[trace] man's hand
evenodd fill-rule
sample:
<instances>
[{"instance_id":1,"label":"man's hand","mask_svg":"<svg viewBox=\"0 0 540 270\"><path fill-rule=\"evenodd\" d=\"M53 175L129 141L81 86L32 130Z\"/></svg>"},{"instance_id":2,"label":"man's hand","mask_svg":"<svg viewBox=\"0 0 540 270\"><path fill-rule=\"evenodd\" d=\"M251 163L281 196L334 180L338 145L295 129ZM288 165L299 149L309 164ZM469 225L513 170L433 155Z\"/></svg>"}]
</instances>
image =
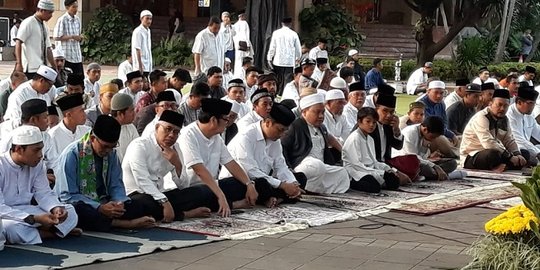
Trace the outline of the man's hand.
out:
<instances>
[{"instance_id":1,"label":"man's hand","mask_svg":"<svg viewBox=\"0 0 540 270\"><path fill-rule=\"evenodd\" d=\"M65 207L61 206L57 206L57 207L52 208L50 212L58 219L59 223L63 223L67 218L68 214L66 210L65 211Z\"/></svg>"},{"instance_id":2,"label":"man's hand","mask_svg":"<svg viewBox=\"0 0 540 270\"><path fill-rule=\"evenodd\" d=\"M47 173L47 178L50 185L54 185L55 183L56 178L55 177L54 173Z\"/></svg>"},{"instance_id":3,"label":"man's hand","mask_svg":"<svg viewBox=\"0 0 540 270\"><path fill-rule=\"evenodd\" d=\"M175 147L164 147L162 150L163 157L176 167L180 166L181 167L182 166L181 163L178 153L174 148Z\"/></svg>"},{"instance_id":4,"label":"man's hand","mask_svg":"<svg viewBox=\"0 0 540 270\"><path fill-rule=\"evenodd\" d=\"M45 213L47 214L35 215L34 218L35 222L40 224L45 227L49 227L54 225L58 225L59 224L59 220L58 219L54 214L50 213Z\"/></svg>"},{"instance_id":5,"label":"man's hand","mask_svg":"<svg viewBox=\"0 0 540 270\"><path fill-rule=\"evenodd\" d=\"M219 208L217 213L221 215L223 217L229 217L231 213L231 211L229 205L225 196L222 192L218 199Z\"/></svg>"},{"instance_id":6,"label":"man's hand","mask_svg":"<svg viewBox=\"0 0 540 270\"><path fill-rule=\"evenodd\" d=\"M438 180L441 181L448 180L448 176L446 172L438 165L435 165L433 168L435 171L437 175Z\"/></svg>"},{"instance_id":7,"label":"man's hand","mask_svg":"<svg viewBox=\"0 0 540 270\"><path fill-rule=\"evenodd\" d=\"M70 37L72 38L72 39L78 42L81 42L83 38L81 35L74 35Z\"/></svg>"},{"instance_id":8,"label":"man's hand","mask_svg":"<svg viewBox=\"0 0 540 270\"><path fill-rule=\"evenodd\" d=\"M175 217L174 208L173 210L172 204L168 201L162 204L163 208L163 217L162 222L169 223L173 221Z\"/></svg>"},{"instance_id":9,"label":"man's hand","mask_svg":"<svg viewBox=\"0 0 540 270\"><path fill-rule=\"evenodd\" d=\"M514 166L518 167L522 167L526 165L528 163L522 155L516 155L511 158L510 161Z\"/></svg>"},{"instance_id":10,"label":"man's hand","mask_svg":"<svg viewBox=\"0 0 540 270\"><path fill-rule=\"evenodd\" d=\"M397 176L400 182L400 186L401 185L411 184L412 182L410 178L405 174L401 172L398 171L394 173L397 175Z\"/></svg>"},{"instance_id":11,"label":"man's hand","mask_svg":"<svg viewBox=\"0 0 540 270\"><path fill-rule=\"evenodd\" d=\"M258 194L255 188L255 185L253 184L248 184L247 186L246 197L245 197L248 202L251 206L255 206L257 198L258 198Z\"/></svg>"},{"instance_id":12,"label":"man's hand","mask_svg":"<svg viewBox=\"0 0 540 270\"><path fill-rule=\"evenodd\" d=\"M394 116L393 114L392 119L390 122L390 126L392 127L394 136L397 137L401 134L401 131L399 127L399 119L395 114Z\"/></svg>"},{"instance_id":13,"label":"man's hand","mask_svg":"<svg viewBox=\"0 0 540 270\"><path fill-rule=\"evenodd\" d=\"M15 66L14 71L23 72L23 68L22 63L18 62L16 62Z\"/></svg>"},{"instance_id":14,"label":"man's hand","mask_svg":"<svg viewBox=\"0 0 540 270\"><path fill-rule=\"evenodd\" d=\"M301 189L299 185L295 183L292 183L282 182L279 187L281 189L286 193L289 198L296 198L300 196L305 193L305 191Z\"/></svg>"},{"instance_id":15,"label":"man's hand","mask_svg":"<svg viewBox=\"0 0 540 270\"><path fill-rule=\"evenodd\" d=\"M98 207L98 211L107 217L112 219L121 217L125 212L125 211L124 207L122 203L112 202L113 201L103 204L102 204Z\"/></svg>"}]
</instances>

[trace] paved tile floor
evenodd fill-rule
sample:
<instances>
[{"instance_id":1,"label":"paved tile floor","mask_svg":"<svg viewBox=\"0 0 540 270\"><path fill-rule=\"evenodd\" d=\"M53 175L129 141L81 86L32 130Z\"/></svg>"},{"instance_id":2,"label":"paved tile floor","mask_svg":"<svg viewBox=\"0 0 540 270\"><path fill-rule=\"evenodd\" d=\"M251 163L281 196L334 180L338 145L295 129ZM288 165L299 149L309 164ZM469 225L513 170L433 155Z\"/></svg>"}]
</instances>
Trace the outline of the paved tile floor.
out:
<instances>
[{"instance_id":1,"label":"paved tile floor","mask_svg":"<svg viewBox=\"0 0 540 270\"><path fill-rule=\"evenodd\" d=\"M117 270L158 269L163 270L182 269L199 270L224 269L262 270L269 269L327 270L338 269L400 270L449 269L458 269L466 265L470 259L466 254L466 248L483 233L483 224L501 211L479 208L469 208L461 210L425 217L392 212L347 222L331 224L299 231L274 235L243 241L223 241L194 247L155 253L143 256L73 268L98 270L113 269Z\"/></svg>"}]
</instances>

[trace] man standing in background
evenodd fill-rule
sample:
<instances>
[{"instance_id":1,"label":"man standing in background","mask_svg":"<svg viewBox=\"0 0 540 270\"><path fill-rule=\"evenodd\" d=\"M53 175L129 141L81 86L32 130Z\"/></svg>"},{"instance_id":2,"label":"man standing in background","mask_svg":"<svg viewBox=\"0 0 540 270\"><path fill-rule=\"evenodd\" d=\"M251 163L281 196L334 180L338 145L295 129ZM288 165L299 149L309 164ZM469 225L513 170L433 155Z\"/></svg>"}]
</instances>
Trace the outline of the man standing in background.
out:
<instances>
[{"instance_id":1,"label":"man standing in background","mask_svg":"<svg viewBox=\"0 0 540 270\"><path fill-rule=\"evenodd\" d=\"M61 48L64 53L65 61L65 66L71 69L75 74L83 74L82 54L80 44L83 38L81 34L81 24L80 19L76 16L78 9L78 1L74 0L65 0L64 3L66 10L65 14L58 18L56 25L54 29L53 37L56 42L56 47Z\"/></svg>"},{"instance_id":2,"label":"man standing in background","mask_svg":"<svg viewBox=\"0 0 540 270\"><path fill-rule=\"evenodd\" d=\"M140 19L141 23L133 32L131 40L131 50L133 66L133 70L138 70L143 73L144 77L148 77L148 75L153 69L153 61L151 47L151 32L149 28L151 26L153 17L152 13L148 10L143 10L140 14Z\"/></svg>"}]
</instances>

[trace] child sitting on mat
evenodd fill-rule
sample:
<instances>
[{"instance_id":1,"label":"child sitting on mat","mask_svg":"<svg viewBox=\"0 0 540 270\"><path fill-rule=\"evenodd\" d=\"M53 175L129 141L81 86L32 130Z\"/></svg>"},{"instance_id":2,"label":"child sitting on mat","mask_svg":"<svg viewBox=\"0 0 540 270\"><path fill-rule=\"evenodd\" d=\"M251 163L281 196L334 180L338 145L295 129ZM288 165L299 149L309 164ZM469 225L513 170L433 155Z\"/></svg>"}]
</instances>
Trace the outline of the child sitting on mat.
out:
<instances>
[{"instance_id":1,"label":"child sitting on mat","mask_svg":"<svg viewBox=\"0 0 540 270\"><path fill-rule=\"evenodd\" d=\"M399 120L399 128L402 129L410 125L419 124L424 120L425 108L425 104L421 102L413 102L409 104L409 110L407 114L400 117Z\"/></svg>"}]
</instances>

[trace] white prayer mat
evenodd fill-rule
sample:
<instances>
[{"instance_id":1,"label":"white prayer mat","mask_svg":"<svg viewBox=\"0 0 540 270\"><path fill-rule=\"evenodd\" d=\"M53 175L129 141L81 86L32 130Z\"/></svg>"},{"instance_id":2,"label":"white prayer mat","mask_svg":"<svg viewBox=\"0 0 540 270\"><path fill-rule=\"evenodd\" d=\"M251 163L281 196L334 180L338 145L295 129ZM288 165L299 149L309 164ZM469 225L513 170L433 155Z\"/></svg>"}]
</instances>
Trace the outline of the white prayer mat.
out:
<instances>
[{"instance_id":1,"label":"white prayer mat","mask_svg":"<svg viewBox=\"0 0 540 270\"><path fill-rule=\"evenodd\" d=\"M486 203L478 205L476 206L479 207L497 210L502 210L504 211L510 209L510 208L524 203L520 197L513 197L506 199L496 200Z\"/></svg>"}]
</instances>

